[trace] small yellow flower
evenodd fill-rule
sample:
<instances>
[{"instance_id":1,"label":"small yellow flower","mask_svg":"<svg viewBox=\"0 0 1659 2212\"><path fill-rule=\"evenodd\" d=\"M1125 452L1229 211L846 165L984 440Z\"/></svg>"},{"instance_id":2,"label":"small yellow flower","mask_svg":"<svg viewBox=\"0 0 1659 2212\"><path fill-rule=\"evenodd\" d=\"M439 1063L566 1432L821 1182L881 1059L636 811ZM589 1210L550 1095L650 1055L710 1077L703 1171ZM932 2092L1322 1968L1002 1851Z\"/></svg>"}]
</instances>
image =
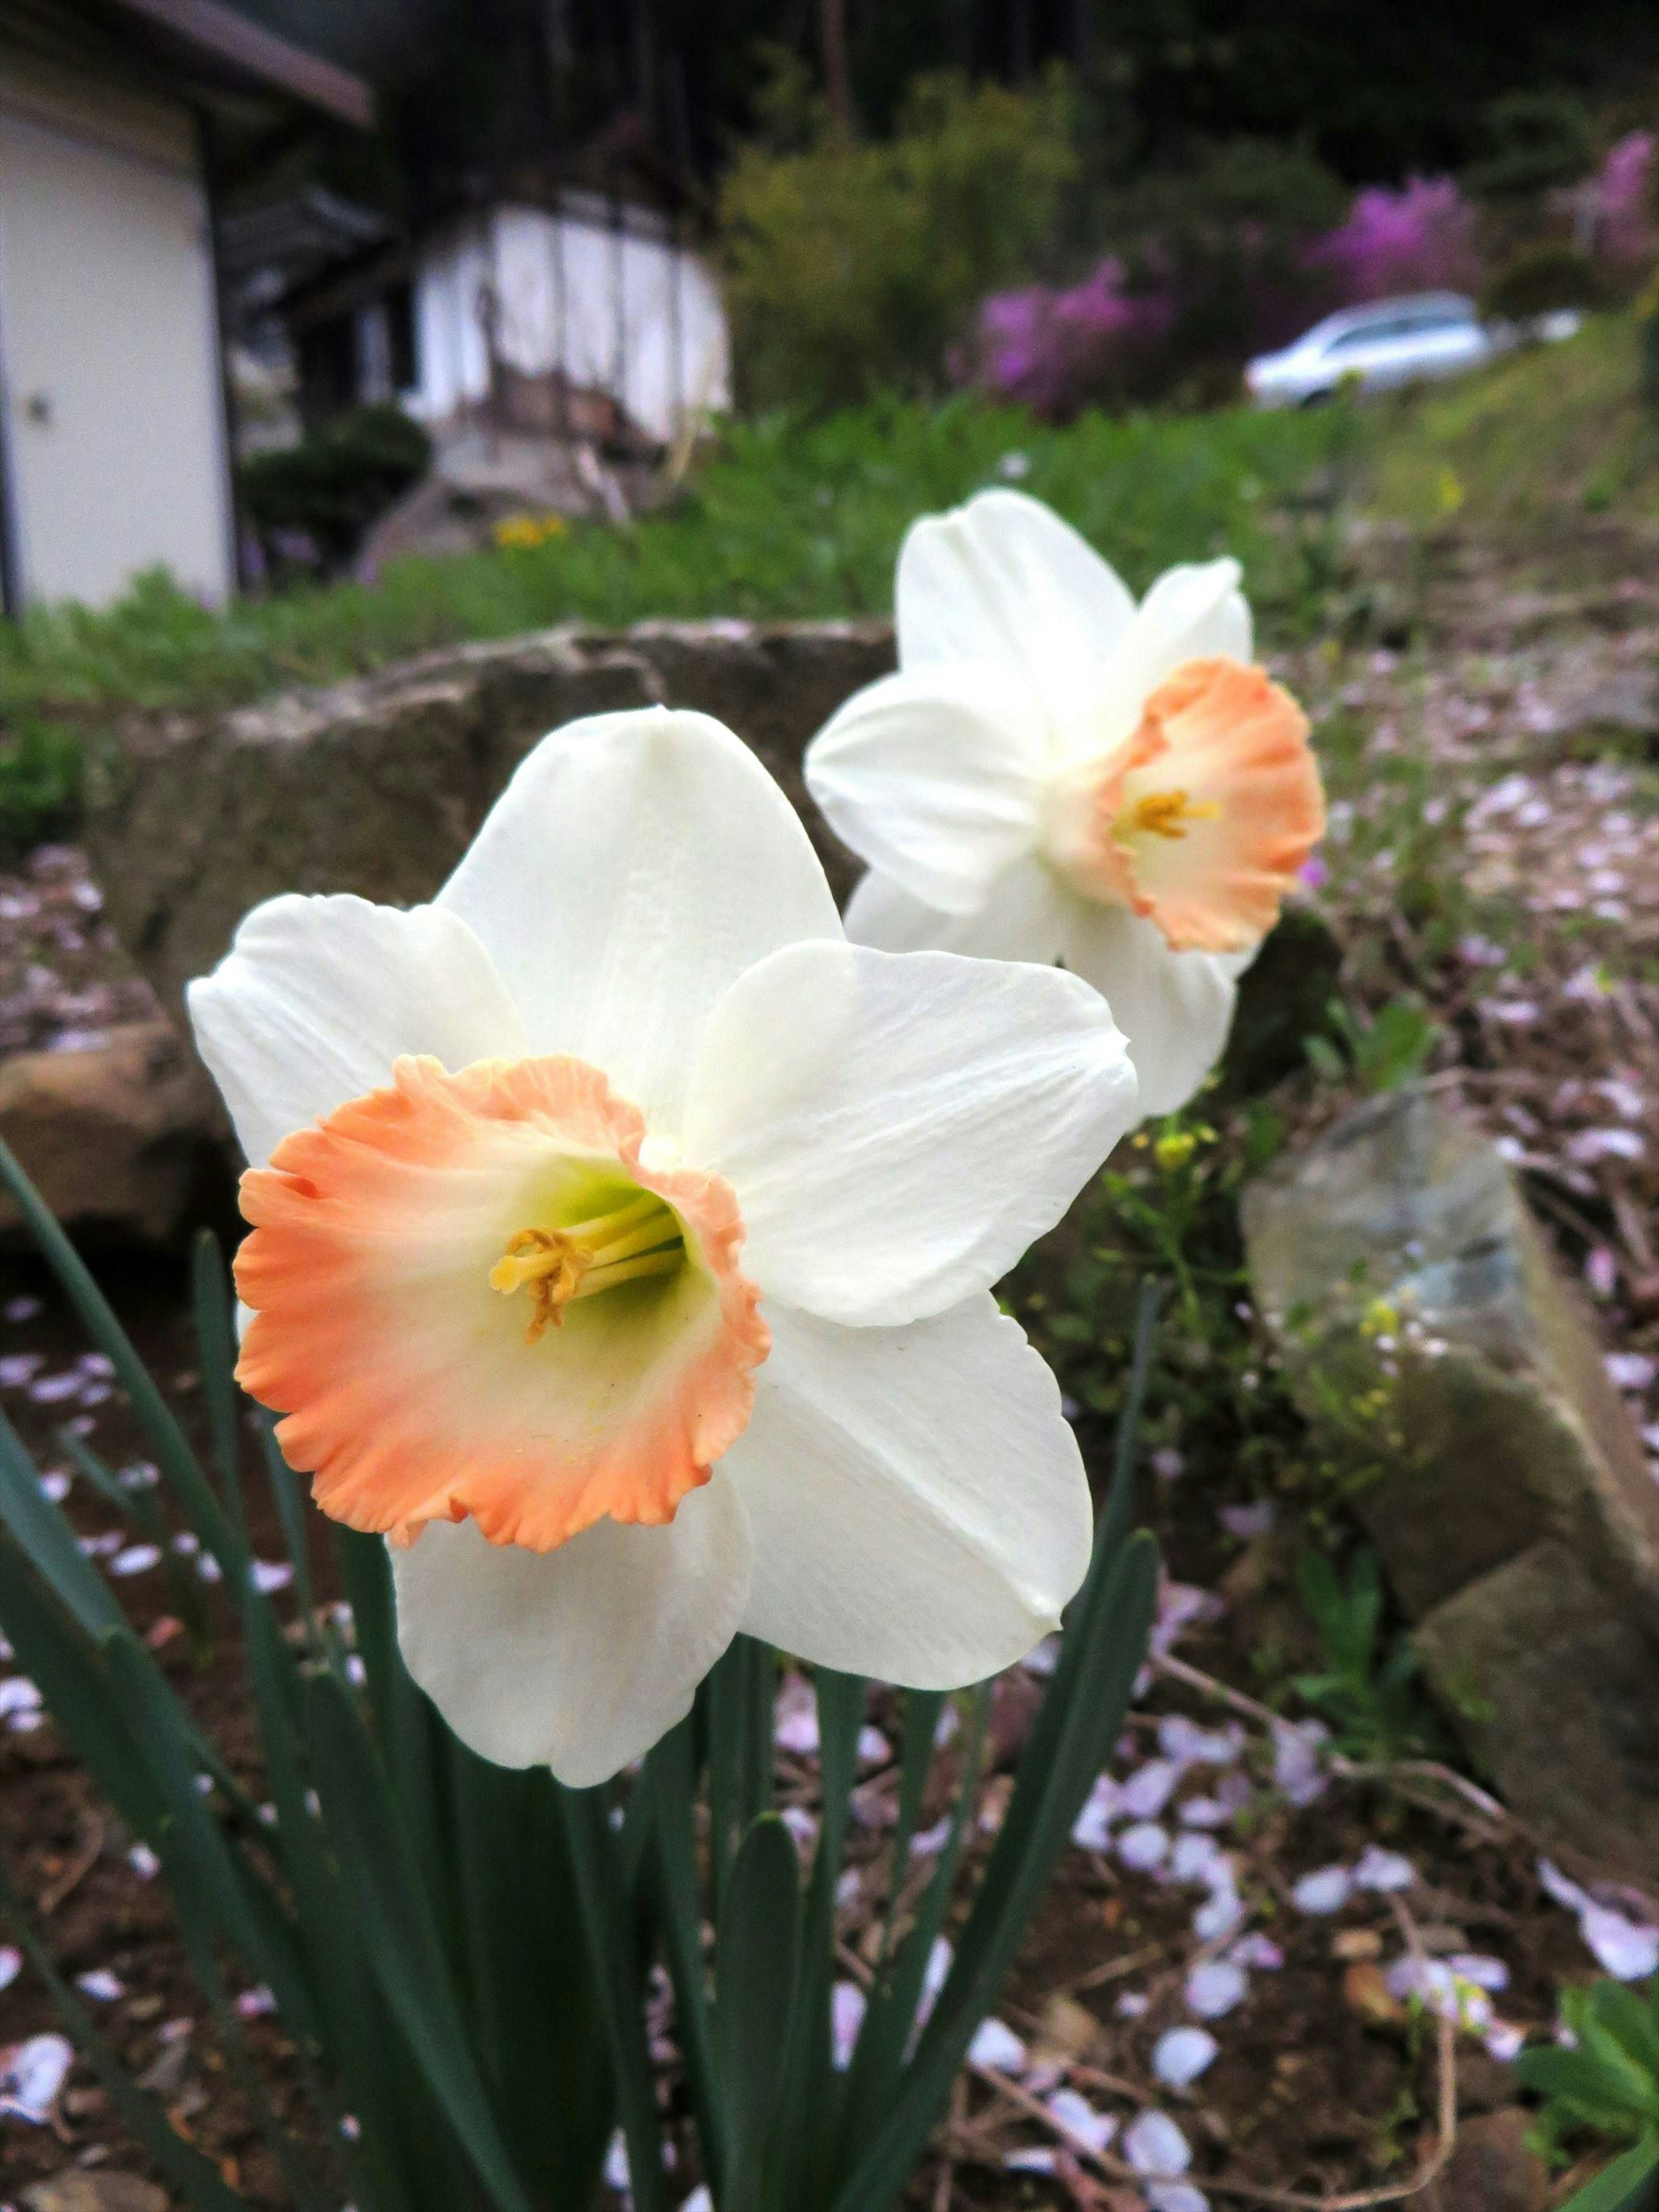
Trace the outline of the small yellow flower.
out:
<instances>
[{"instance_id":1,"label":"small yellow flower","mask_svg":"<svg viewBox=\"0 0 1659 2212\"><path fill-rule=\"evenodd\" d=\"M1170 1132L1158 1139L1153 1148L1158 1165L1167 1172L1176 1172L1187 1164L1197 1147L1198 1139L1196 1133L1189 1131Z\"/></svg>"},{"instance_id":2,"label":"small yellow flower","mask_svg":"<svg viewBox=\"0 0 1659 2212\"><path fill-rule=\"evenodd\" d=\"M1437 502L1441 511L1447 514L1455 514L1465 502L1466 494L1460 478L1451 468L1444 466L1440 472L1437 488Z\"/></svg>"},{"instance_id":3,"label":"small yellow flower","mask_svg":"<svg viewBox=\"0 0 1659 2212\"><path fill-rule=\"evenodd\" d=\"M1360 1324L1360 1333L1366 1337L1374 1338L1397 1334L1401 1323L1397 1310L1379 1297L1372 1302Z\"/></svg>"},{"instance_id":4,"label":"small yellow flower","mask_svg":"<svg viewBox=\"0 0 1659 2212\"><path fill-rule=\"evenodd\" d=\"M563 518L556 514L535 515L520 514L506 517L495 525L492 534L495 544L499 550L532 550L564 533L567 526Z\"/></svg>"}]
</instances>

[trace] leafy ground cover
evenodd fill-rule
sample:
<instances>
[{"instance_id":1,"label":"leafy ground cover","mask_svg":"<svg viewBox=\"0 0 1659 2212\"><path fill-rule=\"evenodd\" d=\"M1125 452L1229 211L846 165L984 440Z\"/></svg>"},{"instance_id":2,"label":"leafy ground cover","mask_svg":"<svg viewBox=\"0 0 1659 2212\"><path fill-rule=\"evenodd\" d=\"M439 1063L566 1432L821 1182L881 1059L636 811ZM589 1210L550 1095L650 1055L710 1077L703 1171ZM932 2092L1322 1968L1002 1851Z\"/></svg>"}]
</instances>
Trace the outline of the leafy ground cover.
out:
<instances>
[{"instance_id":1,"label":"leafy ground cover","mask_svg":"<svg viewBox=\"0 0 1659 2212\"><path fill-rule=\"evenodd\" d=\"M1310 480L1326 483L1357 435L1347 412L1084 420L1065 430L1042 427L1022 411L963 400L933 410L890 402L809 425L782 416L735 428L677 501L626 528L577 523L539 542L459 557L392 560L374 580L305 587L212 613L156 575L103 614L70 607L33 612L0 635L0 834L15 849L73 823L85 744L130 712L225 706L299 683L327 682L441 645L510 635L568 621L612 628L647 617L793 618L888 611L894 559L903 531L917 514L949 506L989 483L1017 483L1053 504L1105 548L1139 588L1170 563L1230 550L1247 563L1259 602L1306 626L1325 576L1323 509L1301 506Z\"/></svg>"}]
</instances>

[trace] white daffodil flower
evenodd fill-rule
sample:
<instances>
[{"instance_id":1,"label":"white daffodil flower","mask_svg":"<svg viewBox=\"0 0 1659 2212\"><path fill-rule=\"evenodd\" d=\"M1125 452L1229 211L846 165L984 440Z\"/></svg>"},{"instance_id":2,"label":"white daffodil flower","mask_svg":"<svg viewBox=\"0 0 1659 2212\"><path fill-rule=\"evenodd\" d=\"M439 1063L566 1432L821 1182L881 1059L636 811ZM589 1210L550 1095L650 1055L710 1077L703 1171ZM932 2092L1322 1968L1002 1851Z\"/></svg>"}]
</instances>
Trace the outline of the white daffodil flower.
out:
<instances>
[{"instance_id":1,"label":"white daffodil flower","mask_svg":"<svg viewBox=\"0 0 1659 2212\"><path fill-rule=\"evenodd\" d=\"M895 598L899 672L860 690L833 716L806 755L807 786L836 833L869 866L845 918L853 940L897 951L927 946L1021 961L1061 962L1104 993L1131 1045L1144 1115L1173 1112L1190 1097L1224 1049L1241 974L1323 827L1323 799L1302 712L1251 660L1251 620L1232 559L1168 570L1138 605L1115 572L1077 532L1036 499L994 489L953 512L915 524L900 550Z\"/></svg>"},{"instance_id":2,"label":"white daffodil flower","mask_svg":"<svg viewBox=\"0 0 1659 2212\"><path fill-rule=\"evenodd\" d=\"M1054 970L849 945L805 829L754 755L718 722L662 709L599 717L553 733L526 759L434 903L405 913L348 896L274 898L248 916L222 965L189 993L196 1035L249 1156L237 1288L252 1313L238 1370L327 1514L392 1540L404 1657L463 1740L489 1759L592 1784L644 1750L688 1711L696 1684L740 1628L823 1664L923 1687L963 1685L1015 1661L1050 1630L1086 1568L1091 1516L1085 1473L1050 1371L988 1292L1133 1123L1135 1081L1123 1038L1092 988Z\"/></svg>"}]
</instances>

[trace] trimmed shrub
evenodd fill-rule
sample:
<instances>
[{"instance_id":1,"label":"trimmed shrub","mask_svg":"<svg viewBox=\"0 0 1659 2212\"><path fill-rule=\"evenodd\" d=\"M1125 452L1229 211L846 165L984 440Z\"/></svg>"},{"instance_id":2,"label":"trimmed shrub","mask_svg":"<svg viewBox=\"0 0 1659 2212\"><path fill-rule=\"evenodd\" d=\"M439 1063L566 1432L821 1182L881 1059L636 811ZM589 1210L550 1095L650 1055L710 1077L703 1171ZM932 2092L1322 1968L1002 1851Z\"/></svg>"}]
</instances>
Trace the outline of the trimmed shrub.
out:
<instances>
[{"instance_id":1,"label":"trimmed shrub","mask_svg":"<svg viewBox=\"0 0 1659 2212\"><path fill-rule=\"evenodd\" d=\"M393 404L355 407L293 446L258 453L241 465L240 481L244 514L273 567L312 567L332 574L349 562L371 524L430 468L433 447L428 432Z\"/></svg>"},{"instance_id":2,"label":"trimmed shrub","mask_svg":"<svg viewBox=\"0 0 1659 2212\"><path fill-rule=\"evenodd\" d=\"M1068 88L1058 74L1024 94L944 74L915 83L890 141L868 144L837 134L821 114L808 118L809 143L793 151L745 146L721 188L720 222L736 358L750 405L790 404L818 410L865 402L884 391L925 394L943 384L946 355L964 331L976 301L1030 262L1052 234L1063 191L1076 172Z\"/></svg>"}]
</instances>

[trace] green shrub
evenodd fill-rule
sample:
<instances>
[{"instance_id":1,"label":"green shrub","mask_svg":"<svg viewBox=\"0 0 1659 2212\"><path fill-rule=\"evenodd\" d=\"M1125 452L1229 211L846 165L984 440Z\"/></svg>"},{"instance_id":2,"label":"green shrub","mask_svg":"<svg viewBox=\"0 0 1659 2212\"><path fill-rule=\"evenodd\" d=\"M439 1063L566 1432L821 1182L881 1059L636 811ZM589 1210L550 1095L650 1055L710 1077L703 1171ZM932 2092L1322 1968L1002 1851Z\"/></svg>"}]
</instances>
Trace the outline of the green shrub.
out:
<instances>
[{"instance_id":1,"label":"green shrub","mask_svg":"<svg viewBox=\"0 0 1659 2212\"><path fill-rule=\"evenodd\" d=\"M312 542L323 565L332 569L350 558L370 525L408 488L424 476L431 464L432 443L425 429L392 404L355 407L293 446L264 452L245 461L240 472L243 512L271 556L281 532L301 533Z\"/></svg>"},{"instance_id":2,"label":"green shrub","mask_svg":"<svg viewBox=\"0 0 1659 2212\"><path fill-rule=\"evenodd\" d=\"M1558 243L1538 246L1516 254L1487 285L1480 296L1480 311L1485 319L1522 322L1565 308L1591 308L1604 303L1606 284L1591 255L1569 245Z\"/></svg>"},{"instance_id":3,"label":"green shrub","mask_svg":"<svg viewBox=\"0 0 1659 2212\"><path fill-rule=\"evenodd\" d=\"M0 859L10 859L44 840L70 831L78 814L82 775L82 738L75 726L27 714L0 738Z\"/></svg>"},{"instance_id":4,"label":"green shrub","mask_svg":"<svg viewBox=\"0 0 1659 2212\"><path fill-rule=\"evenodd\" d=\"M1566 94L1518 91L1495 99L1483 112L1482 124L1487 152L1464 172L1464 185L1476 196L1494 199L1517 198L1577 182L1589 173L1595 160L1594 131L1589 116L1581 101Z\"/></svg>"},{"instance_id":5,"label":"green shrub","mask_svg":"<svg viewBox=\"0 0 1659 2212\"><path fill-rule=\"evenodd\" d=\"M750 404L826 408L867 400L884 390L923 392L942 385L946 355L981 295L1023 269L1052 231L1064 188L1076 173L1069 89L1058 74L1024 94L942 74L916 82L890 141L866 144L836 133L822 117L807 118L811 143L790 151L750 144L740 153L721 191L720 219L735 348Z\"/></svg>"}]
</instances>

